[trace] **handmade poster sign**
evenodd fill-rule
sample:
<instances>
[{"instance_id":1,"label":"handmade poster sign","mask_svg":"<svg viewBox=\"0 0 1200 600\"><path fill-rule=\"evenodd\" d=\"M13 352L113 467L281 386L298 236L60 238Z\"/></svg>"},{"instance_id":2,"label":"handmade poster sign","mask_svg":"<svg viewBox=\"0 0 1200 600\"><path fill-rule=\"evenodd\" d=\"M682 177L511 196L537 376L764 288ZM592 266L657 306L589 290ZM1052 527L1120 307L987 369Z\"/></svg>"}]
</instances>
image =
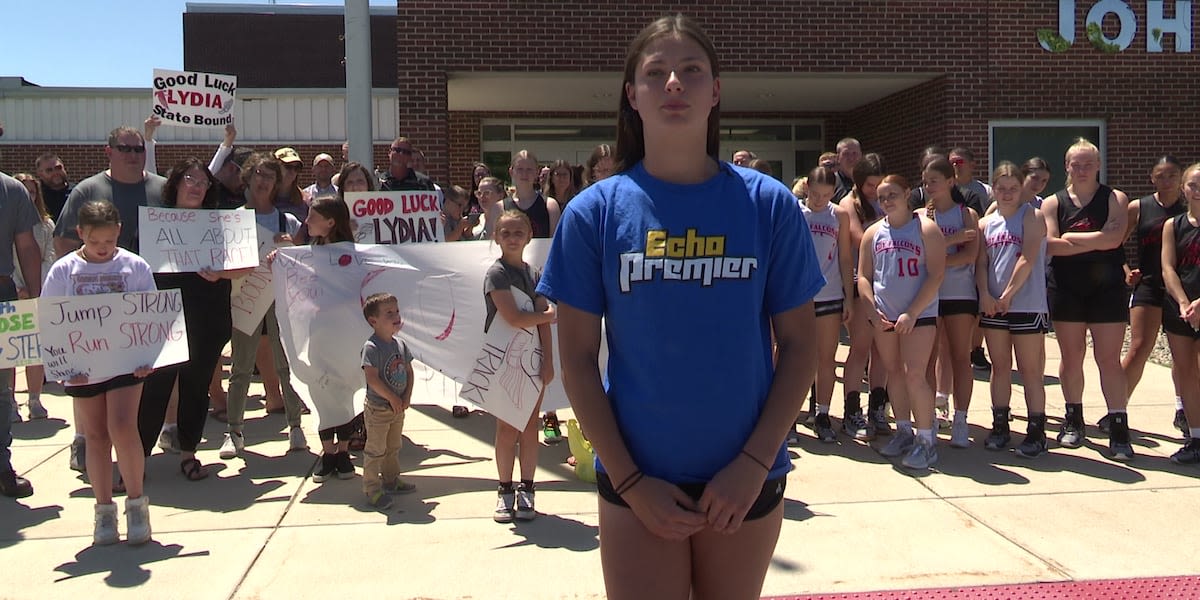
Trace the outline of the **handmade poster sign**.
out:
<instances>
[{"instance_id":1,"label":"handmade poster sign","mask_svg":"<svg viewBox=\"0 0 1200 600\"><path fill-rule=\"evenodd\" d=\"M442 193L438 191L396 191L392 192L354 192L345 194L345 201L350 212L355 235L355 241L364 244L387 244L392 245L419 242L443 242L443 230L441 219Z\"/></svg>"},{"instance_id":2,"label":"handmade poster sign","mask_svg":"<svg viewBox=\"0 0 1200 600\"><path fill-rule=\"evenodd\" d=\"M42 363L39 343L39 331L37 307L39 302L35 299L0 302L0 369L19 367Z\"/></svg>"},{"instance_id":3,"label":"handmade poster sign","mask_svg":"<svg viewBox=\"0 0 1200 600\"><path fill-rule=\"evenodd\" d=\"M152 111L166 124L188 127L223 129L227 125L234 124L233 112L237 80L237 76L197 72L154 69L152 83Z\"/></svg>"},{"instance_id":4,"label":"handmade poster sign","mask_svg":"<svg viewBox=\"0 0 1200 600\"><path fill-rule=\"evenodd\" d=\"M41 297L38 304L41 350L47 378L66 382L78 373L88 378L76 385L102 381L118 375L133 373L140 365L158 367L185 362L189 357L182 298L179 289L161 291L113 293L64 297Z\"/></svg>"},{"instance_id":5,"label":"handmade poster sign","mask_svg":"<svg viewBox=\"0 0 1200 600\"><path fill-rule=\"evenodd\" d=\"M537 327L523 328L513 327L497 314L487 332L482 335L482 348L478 353L473 367L461 389L460 397L480 407L519 430L524 430L543 388L540 373L543 356ZM525 312L534 311L534 301L519 289L511 288L517 308Z\"/></svg>"},{"instance_id":6,"label":"handmade poster sign","mask_svg":"<svg viewBox=\"0 0 1200 600\"><path fill-rule=\"evenodd\" d=\"M234 280L234 287L231 292L231 307L233 328L250 335L260 323L275 299L272 283L272 272L266 257L278 247L274 240L275 232L256 224L259 260L254 271L244 277Z\"/></svg>"},{"instance_id":7,"label":"handmade poster sign","mask_svg":"<svg viewBox=\"0 0 1200 600\"><path fill-rule=\"evenodd\" d=\"M198 272L206 268L216 271L255 267L260 264L258 233L253 212L248 210L212 210L139 207L140 254L155 272L166 273Z\"/></svg>"}]
</instances>

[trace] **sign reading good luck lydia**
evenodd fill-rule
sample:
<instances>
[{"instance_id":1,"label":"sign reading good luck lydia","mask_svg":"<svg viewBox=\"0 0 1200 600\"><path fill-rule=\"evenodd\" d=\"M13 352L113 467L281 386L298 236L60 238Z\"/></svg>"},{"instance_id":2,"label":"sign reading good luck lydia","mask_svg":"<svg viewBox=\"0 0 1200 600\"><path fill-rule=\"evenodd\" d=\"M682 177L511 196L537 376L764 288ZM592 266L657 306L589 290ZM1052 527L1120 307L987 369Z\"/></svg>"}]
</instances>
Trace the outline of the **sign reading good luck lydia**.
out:
<instances>
[{"instance_id":1,"label":"sign reading good luck lydia","mask_svg":"<svg viewBox=\"0 0 1200 600\"><path fill-rule=\"evenodd\" d=\"M38 337L37 299L30 299L7 302L0 302L0 368L9 368L40 364L41 358Z\"/></svg>"},{"instance_id":2,"label":"sign reading good luck lydia","mask_svg":"<svg viewBox=\"0 0 1200 600\"><path fill-rule=\"evenodd\" d=\"M443 230L441 219L442 193L438 191L391 191L387 192L357 192L345 194L345 201L350 212L355 232L355 242L365 244L387 244L391 245L418 242L443 242Z\"/></svg>"},{"instance_id":3,"label":"sign reading good luck lydia","mask_svg":"<svg viewBox=\"0 0 1200 600\"><path fill-rule=\"evenodd\" d=\"M185 71L153 69L152 96L153 113L161 118L164 123L183 127L220 128L234 123L232 112L237 84L237 76Z\"/></svg>"},{"instance_id":4,"label":"sign reading good luck lydia","mask_svg":"<svg viewBox=\"0 0 1200 600\"><path fill-rule=\"evenodd\" d=\"M200 271L207 268L216 271L256 267L260 264L257 226L252 211L240 209L228 210L180 209L151 207L139 207L140 254L155 272L179 273Z\"/></svg>"}]
</instances>

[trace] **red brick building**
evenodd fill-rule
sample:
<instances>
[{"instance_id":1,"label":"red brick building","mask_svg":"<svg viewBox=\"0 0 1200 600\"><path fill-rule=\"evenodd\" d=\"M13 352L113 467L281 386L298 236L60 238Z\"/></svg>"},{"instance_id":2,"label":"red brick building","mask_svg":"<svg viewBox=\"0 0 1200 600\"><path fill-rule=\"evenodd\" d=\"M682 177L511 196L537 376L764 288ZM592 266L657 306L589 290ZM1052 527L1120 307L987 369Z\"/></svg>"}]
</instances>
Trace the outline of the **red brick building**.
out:
<instances>
[{"instance_id":1,"label":"red brick building","mask_svg":"<svg viewBox=\"0 0 1200 600\"><path fill-rule=\"evenodd\" d=\"M1200 52L1191 41L1200 20L1189 2L1170 0L991 0L955 5L918 0L811 0L804 2L650 2L617 4L531 1L493 2L401 0L395 12L372 8L373 75L376 92L395 90L395 114L376 118L377 165L384 166L386 144L394 133L409 136L427 155L429 172L437 181L466 184L471 163L481 159L499 169L515 149L530 148L544 163L559 157L578 163L596 143L613 141L625 46L640 28L657 16L681 11L697 19L714 39L720 55L723 90L723 158L744 147L773 162L782 179L801 173L844 135L859 138L865 150L883 154L891 170L914 176L919 152L925 145L965 145L977 153L981 177L998 158L1020 161L1037 154L1047 159L1061 182L1062 150L1074 135L1086 134L1102 148L1105 180L1136 195L1148 192L1148 169L1159 154L1172 153L1187 161L1200 160L1200 95L1193 90L1200 77ZM185 69L238 74L240 101L249 102L246 90L335 93L344 83L341 12L335 7L191 5L183 18ZM331 123L319 132L290 131L306 159L319 150L336 154L346 128ZM211 151L213 138L199 145L164 139L161 155ZM15 147L0 147L0 168L11 172L10 156L48 145L26 140ZM284 144L288 132L263 126L255 142ZM282 116L244 113L239 123ZM72 168L76 176L92 172L98 164ZM7 133L3 144L19 142Z\"/></svg>"}]
</instances>

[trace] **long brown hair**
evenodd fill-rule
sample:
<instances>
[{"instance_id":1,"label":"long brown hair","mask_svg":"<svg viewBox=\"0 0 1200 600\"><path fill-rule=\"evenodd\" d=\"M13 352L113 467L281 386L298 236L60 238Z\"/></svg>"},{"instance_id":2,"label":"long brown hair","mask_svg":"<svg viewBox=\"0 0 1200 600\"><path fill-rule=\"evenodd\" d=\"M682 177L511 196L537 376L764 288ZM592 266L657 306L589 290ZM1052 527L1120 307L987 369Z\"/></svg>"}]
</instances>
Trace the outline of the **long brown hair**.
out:
<instances>
[{"instance_id":1,"label":"long brown hair","mask_svg":"<svg viewBox=\"0 0 1200 600\"><path fill-rule=\"evenodd\" d=\"M645 144L642 118L631 105L625 90L626 86L634 83L637 68L644 52L651 43L663 36L688 37L702 48L709 62L713 78L718 78L720 70L715 45L695 21L685 16L678 14L657 19L642 30L632 41L627 51L623 79L621 86L617 128L617 141L614 162L614 172L619 173L630 169L645 157ZM712 107L708 120L706 154L719 161L719 139L720 102Z\"/></svg>"},{"instance_id":2,"label":"long brown hair","mask_svg":"<svg viewBox=\"0 0 1200 600\"><path fill-rule=\"evenodd\" d=\"M218 208L219 200L217 189L218 182L209 170L207 164L192 155L182 159L174 165L168 175L161 194L163 205L167 207L176 207L179 187L188 171L195 168L202 172L209 184L201 206L206 209Z\"/></svg>"},{"instance_id":3,"label":"long brown hair","mask_svg":"<svg viewBox=\"0 0 1200 600\"><path fill-rule=\"evenodd\" d=\"M884 163L881 155L874 153L867 153L854 167L852 173L853 187L851 195L855 211L860 223L865 224L875 221L879 216L871 202L862 197L862 189L869 177L884 176Z\"/></svg>"},{"instance_id":4,"label":"long brown hair","mask_svg":"<svg viewBox=\"0 0 1200 600\"><path fill-rule=\"evenodd\" d=\"M314 199L309 207L310 211L314 211L326 218L332 219L334 223L329 233L325 236L314 237L311 242L313 246L354 240L349 211L345 201L333 195L323 195Z\"/></svg>"},{"instance_id":5,"label":"long brown hair","mask_svg":"<svg viewBox=\"0 0 1200 600\"><path fill-rule=\"evenodd\" d=\"M932 171L942 175L950 182L954 182L955 174L954 168L947 158L940 156L935 156L925 164L922 173L926 171ZM931 219L935 219L936 210L933 197L926 192L926 216ZM950 183L951 187L955 184Z\"/></svg>"},{"instance_id":6,"label":"long brown hair","mask_svg":"<svg viewBox=\"0 0 1200 600\"><path fill-rule=\"evenodd\" d=\"M42 195L40 181L35 175L28 173L18 173L13 177L21 182L28 181L32 181L36 184L30 199L33 203L42 221L53 219L49 214Z\"/></svg>"}]
</instances>

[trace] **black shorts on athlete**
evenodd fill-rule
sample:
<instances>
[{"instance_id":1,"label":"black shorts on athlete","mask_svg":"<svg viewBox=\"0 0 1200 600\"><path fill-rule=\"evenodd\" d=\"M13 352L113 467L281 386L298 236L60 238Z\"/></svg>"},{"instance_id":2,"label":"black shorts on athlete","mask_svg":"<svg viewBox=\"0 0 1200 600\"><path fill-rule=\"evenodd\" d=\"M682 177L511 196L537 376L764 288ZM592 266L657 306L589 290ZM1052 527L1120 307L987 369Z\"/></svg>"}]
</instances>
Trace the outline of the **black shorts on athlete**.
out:
<instances>
[{"instance_id":1,"label":"black shorts on athlete","mask_svg":"<svg viewBox=\"0 0 1200 600\"><path fill-rule=\"evenodd\" d=\"M1123 267L1102 262L1063 268L1055 268L1048 289L1050 316L1053 321L1092 323L1127 323L1129 319L1129 293L1125 285Z\"/></svg>"},{"instance_id":2,"label":"black shorts on athlete","mask_svg":"<svg viewBox=\"0 0 1200 600\"><path fill-rule=\"evenodd\" d=\"M1007 313L989 316L982 315L980 321L980 328L1006 330L1012 335L1033 334L1046 334L1049 330L1049 322L1046 313Z\"/></svg>"},{"instance_id":3,"label":"black shorts on athlete","mask_svg":"<svg viewBox=\"0 0 1200 600\"><path fill-rule=\"evenodd\" d=\"M783 499L786 483L786 475L765 481L758 496L747 513L744 520L749 521L760 519L768 515ZM601 498L612 504L627 508L630 507L616 492L608 475L602 472L597 472L597 489ZM699 501L707 484L703 483L674 484L695 501Z\"/></svg>"},{"instance_id":4,"label":"black shorts on athlete","mask_svg":"<svg viewBox=\"0 0 1200 600\"><path fill-rule=\"evenodd\" d=\"M78 386L65 385L64 390L68 395L74 398L86 398L100 395L112 390L144 383L145 379L140 379L131 374L124 374L112 378L105 381L93 384L86 384Z\"/></svg>"},{"instance_id":5,"label":"black shorts on athlete","mask_svg":"<svg viewBox=\"0 0 1200 600\"><path fill-rule=\"evenodd\" d=\"M1200 338L1200 331L1198 331L1180 317L1178 304L1173 299L1168 297L1163 304L1163 309L1162 328L1166 333L1190 338L1195 340Z\"/></svg>"},{"instance_id":6,"label":"black shorts on athlete","mask_svg":"<svg viewBox=\"0 0 1200 600\"><path fill-rule=\"evenodd\" d=\"M816 317L820 317L835 314L841 315L844 307L844 301L839 299L840 300L824 301L818 301L814 302L814 312Z\"/></svg>"},{"instance_id":7,"label":"black shorts on athlete","mask_svg":"<svg viewBox=\"0 0 1200 600\"><path fill-rule=\"evenodd\" d=\"M939 300L938 312L938 316L942 317L965 314L974 316L979 314L979 304L978 300L970 299L946 299L944 300Z\"/></svg>"},{"instance_id":8,"label":"black shorts on athlete","mask_svg":"<svg viewBox=\"0 0 1200 600\"><path fill-rule=\"evenodd\" d=\"M1139 306L1148 306L1158 308L1163 308L1166 297L1165 288L1161 285L1156 285L1143 280L1134 287L1130 303L1131 308Z\"/></svg>"}]
</instances>

